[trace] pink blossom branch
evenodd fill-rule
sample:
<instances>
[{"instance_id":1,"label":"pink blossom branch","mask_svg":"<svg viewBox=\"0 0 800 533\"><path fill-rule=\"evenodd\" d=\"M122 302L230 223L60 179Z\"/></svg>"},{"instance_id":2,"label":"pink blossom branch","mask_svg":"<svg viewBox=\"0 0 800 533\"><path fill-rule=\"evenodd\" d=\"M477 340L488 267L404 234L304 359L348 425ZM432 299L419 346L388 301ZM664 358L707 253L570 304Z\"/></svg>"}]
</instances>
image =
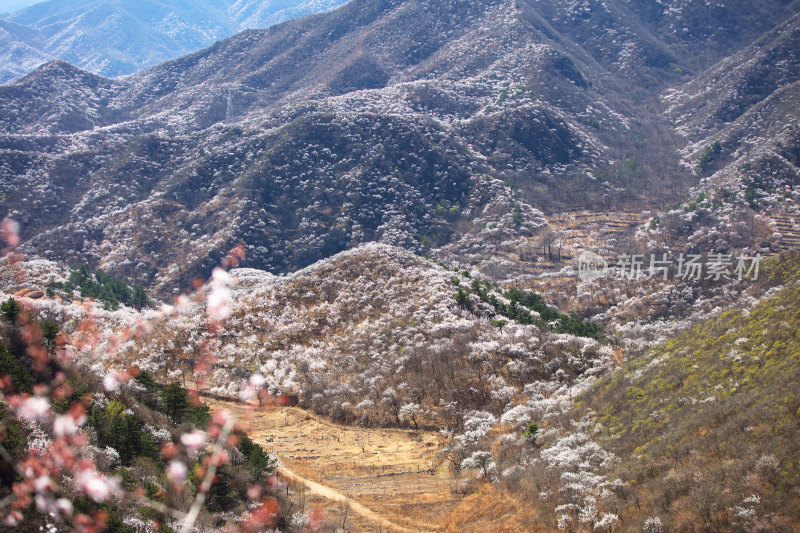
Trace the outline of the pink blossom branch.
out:
<instances>
[{"instance_id":1,"label":"pink blossom branch","mask_svg":"<svg viewBox=\"0 0 800 533\"><path fill-rule=\"evenodd\" d=\"M189 533L192 529L206 500L206 496L211 487L214 478L216 474L218 460L224 450L225 444L234 426L234 416L229 416L225 423L215 444L206 474L190 509L187 514L181 529L181 533Z\"/></svg>"},{"instance_id":2,"label":"pink blossom branch","mask_svg":"<svg viewBox=\"0 0 800 533\"><path fill-rule=\"evenodd\" d=\"M164 514L169 515L176 519L181 520L185 520L188 514L143 496L132 493L133 498L141 504L154 509Z\"/></svg>"}]
</instances>

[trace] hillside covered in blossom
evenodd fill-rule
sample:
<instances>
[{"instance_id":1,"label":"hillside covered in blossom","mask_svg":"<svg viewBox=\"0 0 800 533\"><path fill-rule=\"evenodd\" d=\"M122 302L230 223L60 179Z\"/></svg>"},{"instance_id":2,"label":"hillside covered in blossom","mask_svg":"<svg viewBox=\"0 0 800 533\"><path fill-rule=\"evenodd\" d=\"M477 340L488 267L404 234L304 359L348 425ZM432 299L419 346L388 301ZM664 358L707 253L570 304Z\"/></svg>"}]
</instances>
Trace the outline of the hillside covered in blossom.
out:
<instances>
[{"instance_id":1,"label":"hillside covered in blossom","mask_svg":"<svg viewBox=\"0 0 800 533\"><path fill-rule=\"evenodd\" d=\"M304 2L326 12L238 34L204 49L122 78L103 77L65 61L52 61L0 89L0 518L20 531L217 532L461 531L684 532L797 531L800 525L798 285L800 278L800 3L794 0L696 2L687 0L352 0L344 4ZM234 7L249 17L289 4L238 2Z\"/></svg>"},{"instance_id":2,"label":"hillside covered in blossom","mask_svg":"<svg viewBox=\"0 0 800 533\"><path fill-rule=\"evenodd\" d=\"M290 271L372 239L424 253L447 246L448 262L487 260L499 243L535 241L547 230L542 213L579 210L652 211L681 202L709 209L733 224L751 214L793 216L796 133L792 129L795 107L768 112L794 94L796 18L788 18L794 4L757 4L765 36L759 52L782 65L768 84L753 85L758 66L747 48L723 61L740 65L739 97L697 107L691 120L716 124L713 128L687 125L683 109L697 90L691 76L723 59L723 41L738 49L759 36L749 9L676 7L659 14L644 8L620 19L611 4L472 2L348 4L331 13L242 34L204 50L120 81L100 78L58 61L0 89L3 203L0 212L21 222L26 252L51 260L89 263L167 294L209 271L231 247L243 241L248 247L247 265L277 273ZM749 154L751 168L787 163L768 183L740 178L738 153ZM714 9L722 9L732 21L725 31L685 32L679 26L697 18L714 20ZM737 121L755 120L754 143L723 140L719 127L738 131ZM710 95L727 91L728 79L717 77L703 84ZM706 42L707 58L702 65L686 44ZM779 250L784 233L772 228L763 239ZM709 180L705 194L688 192ZM658 216L668 231L671 216ZM708 153L698 175L698 163L705 149Z\"/></svg>"}]
</instances>

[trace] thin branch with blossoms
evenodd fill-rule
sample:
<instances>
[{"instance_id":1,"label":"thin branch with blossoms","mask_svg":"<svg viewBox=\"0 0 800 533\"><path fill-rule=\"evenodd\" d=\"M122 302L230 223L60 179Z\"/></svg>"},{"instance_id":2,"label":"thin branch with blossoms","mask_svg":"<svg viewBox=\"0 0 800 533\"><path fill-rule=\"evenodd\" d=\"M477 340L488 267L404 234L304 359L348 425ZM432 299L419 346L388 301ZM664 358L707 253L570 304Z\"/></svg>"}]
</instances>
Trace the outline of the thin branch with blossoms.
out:
<instances>
[{"instance_id":1,"label":"thin branch with blossoms","mask_svg":"<svg viewBox=\"0 0 800 533\"><path fill-rule=\"evenodd\" d=\"M139 374L134 364L123 370L111 370L88 390L95 393L75 399L71 380L77 375L87 380L86 372L75 367L75 348L91 360L108 360L120 352L122 346L152 331L150 322L187 309L189 302L206 303L207 327L212 336L219 335L229 314L231 279L226 269L236 267L244 256L244 248L238 245L222 262L222 267L215 269L208 285L196 281L193 294L179 297L175 306L164 306L151 321L139 319L134 324L109 335L102 332L92 304L82 303L84 320L79 321L69 341L64 335L52 353L46 348L30 302L24 304L19 324L26 352L38 377L32 395L15 391L7 375L0 384L0 398L10 406L14 420L25 420L42 438L26 444L25 453L16 460L11 452L0 444L0 456L20 475L10 494L0 502L0 507L10 509L5 519L7 526L19 525L23 519L22 511L35 504L41 514L62 522L81 532L103 531L110 517L103 506L132 501L174 520L182 532L193 531L222 467L231 463L231 451L237 444L235 417L227 411L215 413L208 426L208 433L197 431L182 434L178 440L182 448L169 444L162 447L161 456L171 461L163 475L177 487L186 480L187 467L175 454L185 453L189 460L206 447L206 436L216 440L201 464L202 480L186 512L158 500L166 496L151 497L140 487L127 491L119 478L106 474L93 455L103 451L89 444L100 437L86 428L89 411L94 417L99 412L92 402L98 397L107 403L117 401L119 416L134 416L127 403L119 403L124 397L133 402L128 387ZM254 487L246 493L256 508L242 516L242 531L257 531L266 526L272 527L280 507L274 498L256 502L263 489ZM20 243L17 224L5 219L0 226L0 235L7 244L2 253L6 266L15 271L17 281L25 279L20 255L14 251ZM198 356L196 387L190 394L193 405L198 406L205 379L215 362L214 343L208 341ZM99 510L87 514L76 510L71 493L88 497ZM257 375L249 381L253 396L259 396L264 379ZM55 403L69 407L61 414ZM107 448L120 460L116 449ZM52 368L54 378L47 377Z\"/></svg>"},{"instance_id":2,"label":"thin branch with blossoms","mask_svg":"<svg viewBox=\"0 0 800 533\"><path fill-rule=\"evenodd\" d=\"M234 417L229 411L224 411L219 414L225 417L225 422L215 443L206 474L189 512L183 522L182 533L190 533L206 500L206 496L211 487L214 478L220 461L225 453L225 447L228 438L234 426Z\"/></svg>"}]
</instances>

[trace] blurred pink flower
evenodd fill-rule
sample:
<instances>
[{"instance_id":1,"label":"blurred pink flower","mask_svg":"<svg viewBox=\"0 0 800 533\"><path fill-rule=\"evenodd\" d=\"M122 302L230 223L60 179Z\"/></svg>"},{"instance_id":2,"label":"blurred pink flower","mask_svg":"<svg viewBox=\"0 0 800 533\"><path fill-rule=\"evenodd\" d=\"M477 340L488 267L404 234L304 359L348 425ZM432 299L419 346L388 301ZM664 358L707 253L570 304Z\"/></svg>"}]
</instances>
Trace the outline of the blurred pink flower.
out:
<instances>
[{"instance_id":1,"label":"blurred pink flower","mask_svg":"<svg viewBox=\"0 0 800 533\"><path fill-rule=\"evenodd\" d=\"M179 485L183 484L186 479L188 474L188 470L185 464L180 461L174 460L169 463L166 470L166 475L168 479Z\"/></svg>"},{"instance_id":2,"label":"blurred pink flower","mask_svg":"<svg viewBox=\"0 0 800 533\"><path fill-rule=\"evenodd\" d=\"M73 506L71 502L65 498L57 499L56 505L58 510L65 516L71 516L73 513Z\"/></svg>"},{"instance_id":3,"label":"blurred pink flower","mask_svg":"<svg viewBox=\"0 0 800 533\"><path fill-rule=\"evenodd\" d=\"M86 469L80 471L77 477L77 483L82 490L93 500L98 503L106 502L111 496L119 493L119 488L117 480L108 479L94 471Z\"/></svg>"},{"instance_id":4,"label":"blurred pink flower","mask_svg":"<svg viewBox=\"0 0 800 533\"><path fill-rule=\"evenodd\" d=\"M184 433L181 437L181 443L188 449L194 451L198 451L202 449L205 445L206 441L206 433L198 430L190 433Z\"/></svg>"},{"instance_id":5,"label":"blurred pink flower","mask_svg":"<svg viewBox=\"0 0 800 533\"><path fill-rule=\"evenodd\" d=\"M208 296L206 313L209 319L220 322L225 320L231 315L230 303L231 297L231 293L228 287L231 278L229 274L220 268L216 268L213 273L211 283L211 290Z\"/></svg>"},{"instance_id":6,"label":"blurred pink flower","mask_svg":"<svg viewBox=\"0 0 800 533\"><path fill-rule=\"evenodd\" d=\"M29 420L40 420L45 418L49 415L50 402L45 398L37 396L33 396L25 399L18 407L18 415L22 418Z\"/></svg>"},{"instance_id":7,"label":"blurred pink flower","mask_svg":"<svg viewBox=\"0 0 800 533\"><path fill-rule=\"evenodd\" d=\"M250 385L256 388L261 388L266 382L266 378L260 374L256 373L250 376L249 381Z\"/></svg>"},{"instance_id":8,"label":"blurred pink flower","mask_svg":"<svg viewBox=\"0 0 800 533\"><path fill-rule=\"evenodd\" d=\"M52 490L56 487L50 476L44 475L39 477L34 480L34 489L38 492L43 492L48 490Z\"/></svg>"},{"instance_id":9,"label":"blurred pink flower","mask_svg":"<svg viewBox=\"0 0 800 533\"><path fill-rule=\"evenodd\" d=\"M60 415L54 420L53 427L54 434L59 437L64 436L73 436L78 431L78 427L72 417L65 415Z\"/></svg>"},{"instance_id":10,"label":"blurred pink flower","mask_svg":"<svg viewBox=\"0 0 800 533\"><path fill-rule=\"evenodd\" d=\"M16 248L20 243L19 231L20 227L18 222L10 219L4 219L0 228L0 235L4 241L8 244L9 248Z\"/></svg>"},{"instance_id":11,"label":"blurred pink flower","mask_svg":"<svg viewBox=\"0 0 800 533\"><path fill-rule=\"evenodd\" d=\"M103 380L103 384L106 391L111 392L117 389L119 385L119 381L114 373L109 373L105 375Z\"/></svg>"}]
</instances>

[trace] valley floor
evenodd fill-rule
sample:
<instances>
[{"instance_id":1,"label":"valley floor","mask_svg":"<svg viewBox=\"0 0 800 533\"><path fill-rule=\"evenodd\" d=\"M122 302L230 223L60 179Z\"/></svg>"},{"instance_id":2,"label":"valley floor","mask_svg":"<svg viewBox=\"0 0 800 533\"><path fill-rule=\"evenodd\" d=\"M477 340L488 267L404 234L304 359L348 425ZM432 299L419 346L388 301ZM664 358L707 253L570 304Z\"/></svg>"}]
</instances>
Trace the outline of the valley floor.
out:
<instances>
[{"instance_id":1,"label":"valley floor","mask_svg":"<svg viewBox=\"0 0 800 533\"><path fill-rule=\"evenodd\" d=\"M330 423L300 408L247 406L237 403L204 398L213 410L228 409L236 415L243 429L255 442L280 459L279 475L297 492L306 511L317 509L324 513L325 519L340 526L346 531L438 531L443 518L460 503L461 498L451 492L452 484L446 469L437 456L443 438L436 432L348 427Z\"/></svg>"}]
</instances>

